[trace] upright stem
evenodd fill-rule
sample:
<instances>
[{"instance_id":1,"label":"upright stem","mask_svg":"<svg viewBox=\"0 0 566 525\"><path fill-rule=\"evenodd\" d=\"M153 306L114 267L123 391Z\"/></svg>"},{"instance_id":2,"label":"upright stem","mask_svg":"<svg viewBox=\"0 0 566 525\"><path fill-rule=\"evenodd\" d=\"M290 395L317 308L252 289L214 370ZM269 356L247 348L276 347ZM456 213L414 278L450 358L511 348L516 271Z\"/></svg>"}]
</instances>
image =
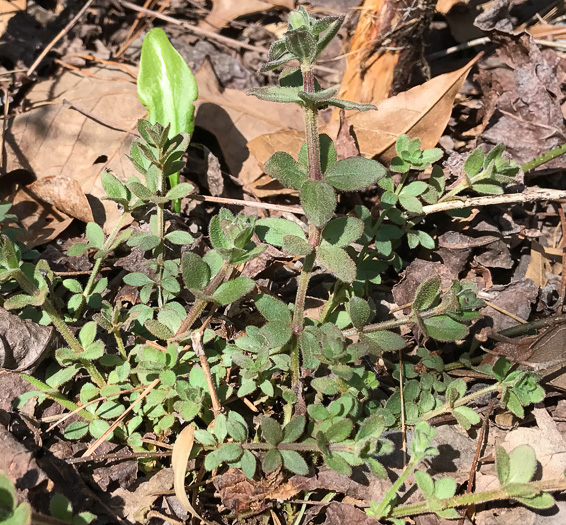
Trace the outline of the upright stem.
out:
<instances>
[{"instance_id":1,"label":"upright stem","mask_svg":"<svg viewBox=\"0 0 566 525\"><path fill-rule=\"evenodd\" d=\"M395 496L401 486L416 467L420 460L414 457L407 465L399 477L396 481L385 494L382 500L374 513L374 516L379 519L386 514L386 510L389 504Z\"/></svg>"},{"instance_id":2,"label":"upright stem","mask_svg":"<svg viewBox=\"0 0 566 525\"><path fill-rule=\"evenodd\" d=\"M207 299L197 299L191 308L189 312L181 324L175 335L177 337L187 332L192 326L210 301ZM229 262L224 262L218 273L214 276L203 292L204 297L211 296L222 283L230 276L233 267Z\"/></svg>"}]
</instances>

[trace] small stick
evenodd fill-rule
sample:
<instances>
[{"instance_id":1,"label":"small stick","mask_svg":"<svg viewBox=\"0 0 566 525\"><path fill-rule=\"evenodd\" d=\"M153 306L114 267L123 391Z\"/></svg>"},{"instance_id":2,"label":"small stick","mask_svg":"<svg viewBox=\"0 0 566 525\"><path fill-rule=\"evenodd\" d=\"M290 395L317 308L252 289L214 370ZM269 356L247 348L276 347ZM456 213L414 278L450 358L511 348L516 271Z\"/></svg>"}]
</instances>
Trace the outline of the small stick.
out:
<instances>
[{"instance_id":1,"label":"small stick","mask_svg":"<svg viewBox=\"0 0 566 525\"><path fill-rule=\"evenodd\" d=\"M482 448L489 423L489 418L496 402L496 398L491 398L487 407L482 425L478 437L478 441L473 461L471 467L466 493L471 495L474 483L477 465ZM469 505L465 508L459 525L464 525L466 516L472 505Z\"/></svg>"},{"instance_id":2,"label":"small stick","mask_svg":"<svg viewBox=\"0 0 566 525\"><path fill-rule=\"evenodd\" d=\"M193 349L200 361L205 377L211 398L213 411L215 418L223 411L217 394L210 369L202 343L202 334L200 330L196 330L191 336Z\"/></svg>"},{"instance_id":3,"label":"small stick","mask_svg":"<svg viewBox=\"0 0 566 525\"><path fill-rule=\"evenodd\" d=\"M402 352L403 351L399 350L399 370L400 392L401 414L401 424L402 440L403 462L403 468L406 469L407 459L407 449L406 436L405 413L404 395L403 374L403 365Z\"/></svg>"},{"instance_id":4,"label":"small stick","mask_svg":"<svg viewBox=\"0 0 566 525\"><path fill-rule=\"evenodd\" d=\"M457 199L430 205L423 206L423 213L427 215L440 212L460 209L491 205L522 203L544 201L558 201L562 199L566 199L566 191L562 190L548 189L536 189L527 193L507 194L491 196L485 196L469 198L457 198Z\"/></svg>"},{"instance_id":5,"label":"small stick","mask_svg":"<svg viewBox=\"0 0 566 525\"><path fill-rule=\"evenodd\" d=\"M80 10L43 50L27 71L27 76L30 77L35 70L54 46L59 42L59 40L65 36L77 22L92 4L95 0L88 0L85 4Z\"/></svg>"},{"instance_id":6,"label":"small stick","mask_svg":"<svg viewBox=\"0 0 566 525\"><path fill-rule=\"evenodd\" d=\"M127 414L133 410L159 383L161 379L157 378L150 384L146 388L142 393L109 427L93 444L91 444L82 457L88 457L104 442L107 437L114 429L118 427L125 418Z\"/></svg>"},{"instance_id":7,"label":"small stick","mask_svg":"<svg viewBox=\"0 0 566 525\"><path fill-rule=\"evenodd\" d=\"M245 207L247 207L274 210L282 212L291 213L298 215L304 215L304 210L300 207L293 207L261 202L248 201L236 199L216 197L205 195L190 195L189 197L200 201Z\"/></svg>"},{"instance_id":8,"label":"small stick","mask_svg":"<svg viewBox=\"0 0 566 525\"><path fill-rule=\"evenodd\" d=\"M172 455L172 451L165 451L161 452L139 452L127 454L115 453L101 454L103 455L67 459L66 462L70 464L78 464L92 462L125 460L150 457L168 457Z\"/></svg>"},{"instance_id":9,"label":"small stick","mask_svg":"<svg viewBox=\"0 0 566 525\"><path fill-rule=\"evenodd\" d=\"M562 202L558 208L561 223L562 235L562 262L561 281L560 294L559 298L558 305L564 304L564 300L566 293L566 217L564 211L564 206Z\"/></svg>"},{"instance_id":10,"label":"small stick","mask_svg":"<svg viewBox=\"0 0 566 525\"><path fill-rule=\"evenodd\" d=\"M505 315L522 324L527 324L527 321L521 318L499 306L495 304L488 301L484 300L485 304L495 310Z\"/></svg>"}]
</instances>

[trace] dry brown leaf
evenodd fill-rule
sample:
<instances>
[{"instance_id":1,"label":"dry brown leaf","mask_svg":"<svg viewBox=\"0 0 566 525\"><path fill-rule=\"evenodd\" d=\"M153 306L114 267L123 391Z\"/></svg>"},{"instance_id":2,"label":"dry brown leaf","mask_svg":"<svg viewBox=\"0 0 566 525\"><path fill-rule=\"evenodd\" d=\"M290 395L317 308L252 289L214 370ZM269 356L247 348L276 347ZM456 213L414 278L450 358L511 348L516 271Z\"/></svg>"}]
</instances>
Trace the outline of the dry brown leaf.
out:
<instances>
[{"instance_id":1,"label":"dry brown leaf","mask_svg":"<svg viewBox=\"0 0 566 525\"><path fill-rule=\"evenodd\" d=\"M437 13L445 14L449 12L454 6L459 4L463 5L467 4L469 0L438 0L436 7Z\"/></svg>"},{"instance_id":2,"label":"dry brown leaf","mask_svg":"<svg viewBox=\"0 0 566 525\"><path fill-rule=\"evenodd\" d=\"M49 176L39 179L26 187L37 198L55 207L67 215L87 223L94 221L92 210L88 201L79 183L75 180L69 177L57 176Z\"/></svg>"},{"instance_id":3,"label":"dry brown leaf","mask_svg":"<svg viewBox=\"0 0 566 525\"><path fill-rule=\"evenodd\" d=\"M73 199L66 203L64 198L56 198L56 192L46 190L62 177L75 181L86 195L94 198L90 200L95 220L104 225L106 230L111 229L121 215L114 204L98 200L104 193L99 176L105 168L111 169L120 179L126 179L136 172L126 156L132 136L127 132L108 127L79 113L63 103L64 98L99 119L125 130L135 129L136 121L145 115L145 108L138 102L135 82L130 75L119 69L107 66L88 69L88 75L75 72L64 72L57 78L37 83L30 91L26 98L27 111L9 120L4 138L6 149L6 172L22 169L33 174L38 180L34 182L35 188L20 189L14 200L14 204L29 200L29 190L45 201L52 202L59 210L67 212L69 216L55 217L52 206L45 206L39 201L35 202L36 212L52 231L48 232L38 226L36 230L43 243L56 237L71 221L70 215L85 220L91 220L88 203L73 189ZM50 183L39 182L49 176Z\"/></svg>"},{"instance_id":4,"label":"dry brown leaf","mask_svg":"<svg viewBox=\"0 0 566 525\"><path fill-rule=\"evenodd\" d=\"M216 30L225 27L233 20L239 17L272 9L275 7L282 7L291 10L294 8L294 0L226 0L213 0L212 9L205 19L200 22L198 26L205 27L211 27Z\"/></svg>"},{"instance_id":5,"label":"dry brown leaf","mask_svg":"<svg viewBox=\"0 0 566 525\"><path fill-rule=\"evenodd\" d=\"M263 173L256 159L251 156L246 146L248 142L259 136L281 128L282 122L290 128L298 128L303 126L303 117L301 109L295 105L264 101L253 98L238 90L232 89L221 90L209 61L205 61L195 76L199 87L199 99L197 103L196 126L213 134L218 140L225 161L232 175L237 176L242 183L248 185L254 183ZM261 197L262 193L258 191L257 195Z\"/></svg>"},{"instance_id":6,"label":"dry brown leaf","mask_svg":"<svg viewBox=\"0 0 566 525\"><path fill-rule=\"evenodd\" d=\"M454 100L471 68L479 58L478 56L461 69L437 77L421 85L383 101L377 105L377 110L355 113L348 116L348 122L353 128L362 155L369 157L377 156L381 161L388 162L395 156L395 143L399 135L406 134L413 138L421 139L423 149L431 148L437 145L450 117ZM247 144L251 153L262 164L276 151L282 150L296 156L304 140L304 135L294 130L286 130L261 136ZM320 130L332 137L336 136L339 123L333 122Z\"/></svg>"},{"instance_id":7,"label":"dry brown leaf","mask_svg":"<svg viewBox=\"0 0 566 525\"><path fill-rule=\"evenodd\" d=\"M536 241L532 241L531 246L530 259L528 267L525 274L525 278L531 279L535 284L537 286L542 287L546 285L548 281L546 274L550 267L550 262L545 253L544 247Z\"/></svg>"}]
</instances>

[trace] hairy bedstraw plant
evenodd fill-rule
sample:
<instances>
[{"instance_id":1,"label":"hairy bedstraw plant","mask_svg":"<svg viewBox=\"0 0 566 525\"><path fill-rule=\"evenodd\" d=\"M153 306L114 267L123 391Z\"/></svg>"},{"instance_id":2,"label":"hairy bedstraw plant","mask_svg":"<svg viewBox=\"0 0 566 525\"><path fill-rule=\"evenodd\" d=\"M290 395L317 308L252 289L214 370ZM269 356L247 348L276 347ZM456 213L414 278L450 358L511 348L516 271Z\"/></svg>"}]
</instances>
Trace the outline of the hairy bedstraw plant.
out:
<instances>
[{"instance_id":1,"label":"hairy bedstraw plant","mask_svg":"<svg viewBox=\"0 0 566 525\"><path fill-rule=\"evenodd\" d=\"M275 153L263 166L268 174L299 194L309 230L285 218L258 218L223 209L209 221L209 250L202 256L191 250L192 236L168 220L177 200L191 196L195 186L175 179L184 166L182 157L191 136L170 123L179 115L159 111L155 92L150 90L155 120L140 120L130 159L141 175L123 182L109 172L101 175L107 198L137 220L141 229L126 228L121 221L107 236L98 224L87 224L86 243L71 247L70 256L88 252L95 264L87 282L55 276L45 260L30 264L12 229L0 236L0 277L4 306L29 317L31 309L41 309L65 339L67 347L58 349L43 378L25 376L38 390L20 397L19 405L31 397L54 400L82 418L66 426L65 435L70 439L105 436L126 443L136 452L153 449L141 437L148 431L173 441L183 425L194 425L195 456L208 472L227 465L241 469L248 478L280 470L305 475L323 464L346 476L362 465L381 478L388 477L381 461L395 447L384 433L401 425L401 389L392 390L384 403L374 393L380 382L371 361L405 349L409 343L397 330L403 326L414 328L422 342L430 339L446 343L465 339L481 305L471 284L456 281L444 292L438 276L420 283L407 317L377 320L372 290L388 267L400 272L404 264L398 253L400 247L434 249L434 239L417 227L425 215L423 205L458 197L463 190L500 194L502 185L511 181L518 168L503 157L501 146L486 154L477 149L465 164L462 182L446 194L443 173L437 163L443 152L435 148L422 151L420 140L401 135L389 170L374 160L356 157L339 160L331 137L319 134L317 113L327 106L364 111L373 107L337 99L335 88L321 89L312 71L317 58L337 33L343 20L339 17L313 18L302 7L290 14L287 33L272 45L264 72L292 62L279 76L280 85L253 89L250 93L262 99L298 104L304 112L305 142L296 159L284 151ZM381 502L372 503L369 515L390 520L426 511L452 517L450 509L471 502L510 497L532 506L549 505L550 497L541 492L553 487L529 482L533 474L511 475L516 455L498 453L500 469L501 490L476 496L455 496L455 484L449 480L432 481L423 471L414 475L426 501L415 506L398 506L395 499L400 486L424 459L437 453L430 444L434 431L427 421L441 414L452 414L466 430L481 420L471 404L479 397L498 393L502 404L521 418L527 405L541 401L545 395L534 374L514 370L502 359L492 367L475 367L493 383L477 392L470 392L462 379L452 380L442 358L422 346L417 352L420 375L408 361L393 376L403 382L405 424L415 425L411 460ZM296 293L290 304L239 273L270 244L301 261ZM147 265L123 276L123 283L139 288L139 303L131 307L111 297L108 280L99 276L103 264L130 250L143 254ZM216 313L247 295L257 317L233 340L208 328ZM337 278L318 320L304 315L311 274L320 265ZM348 215L335 215L341 193L373 187L381 196L378 215L360 204ZM12 221L8 207L1 207L0 219ZM417 180L418 171L430 170L427 181ZM167 47L159 33L152 45ZM474 368L464 354L459 364ZM256 421L246 405L261 413Z\"/></svg>"}]
</instances>

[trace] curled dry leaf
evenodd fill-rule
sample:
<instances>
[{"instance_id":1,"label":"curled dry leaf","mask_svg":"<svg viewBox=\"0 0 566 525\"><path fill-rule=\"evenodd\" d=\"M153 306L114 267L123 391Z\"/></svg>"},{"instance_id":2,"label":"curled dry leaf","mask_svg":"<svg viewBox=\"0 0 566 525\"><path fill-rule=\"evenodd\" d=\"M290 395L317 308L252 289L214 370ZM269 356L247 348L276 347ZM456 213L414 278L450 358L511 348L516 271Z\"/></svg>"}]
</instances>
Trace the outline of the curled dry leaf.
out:
<instances>
[{"instance_id":1,"label":"curled dry leaf","mask_svg":"<svg viewBox=\"0 0 566 525\"><path fill-rule=\"evenodd\" d=\"M35 367L52 347L54 343L54 336L53 327L42 326L29 320L24 320L0 307L0 368L22 371L29 371Z\"/></svg>"},{"instance_id":2,"label":"curled dry leaf","mask_svg":"<svg viewBox=\"0 0 566 525\"><path fill-rule=\"evenodd\" d=\"M198 25L202 27L211 27L216 30L225 27L233 20L239 17L255 13L263 12L278 7L282 7L291 10L294 8L294 0L240 0L236 1L232 0L213 0L211 12Z\"/></svg>"},{"instance_id":3,"label":"curled dry leaf","mask_svg":"<svg viewBox=\"0 0 566 525\"><path fill-rule=\"evenodd\" d=\"M56 237L71 221L70 216L83 220L92 220L92 213L97 222L104 225L106 230L112 229L122 214L112 202L97 200L105 194L99 177L105 169L110 169L123 180L136 173L127 156L132 136L128 130L134 130L138 119L145 115L145 110L138 100L134 77L121 70L107 66L90 68L83 73L65 71L56 78L37 83L27 95L24 106L29 109L9 120L3 138L6 149L6 172L22 169L38 178L31 187L20 188L13 200L14 204L29 201L31 192L40 199L33 202L40 220L35 232L40 244ZM63 103L65 99L97 119L90 118ZM64 193L59 190L66 180L73 180L72 186L63 187ZM57 217L59 209L69 215ZM43 204L50 203L58 209Z\"/></svg>"},{"instance_id":4,"label":"curled dry leaf","mask_svg":"<svg viewBox=\"0 0 566 525\"><path fill-rule=\"evenodd\" d=\"M199 521L208 525L209 522L200 517L191 504L185 491L185 478L188 459L194 443L194 432L195 428L191 425L187 425L179 434L173 448L172 457L172 466L174 474L174 488L176 497L183 507L195 518Z\"/></svg>"},{"instance_id":5,"label":"curled dry leaf","mask_svg":"<svg viewBox=\"0 0 566 525\"><path fill-rule=\"evenodd\" d=\"M441 75L423 84L385 100L377 105L377 110L355 113L348 116L348 120L353 129L362 155L368 157L376 157L385 162L389 162L395 155L395 143L398 136L402 134L421 139L423 149L431 148L437 145L450 117L455 97L460 90L467 75L480 56L479 55L462 68L453 72ZM297 154L304 141L304 135L294 130L286 130L261 136L248 143L249 150L256 159L263 164L275 151L286 151L293 155ZM321 131L332 137L336 136L339 123L335 122L324 127Z\"/></svg>"}]
</instances>

